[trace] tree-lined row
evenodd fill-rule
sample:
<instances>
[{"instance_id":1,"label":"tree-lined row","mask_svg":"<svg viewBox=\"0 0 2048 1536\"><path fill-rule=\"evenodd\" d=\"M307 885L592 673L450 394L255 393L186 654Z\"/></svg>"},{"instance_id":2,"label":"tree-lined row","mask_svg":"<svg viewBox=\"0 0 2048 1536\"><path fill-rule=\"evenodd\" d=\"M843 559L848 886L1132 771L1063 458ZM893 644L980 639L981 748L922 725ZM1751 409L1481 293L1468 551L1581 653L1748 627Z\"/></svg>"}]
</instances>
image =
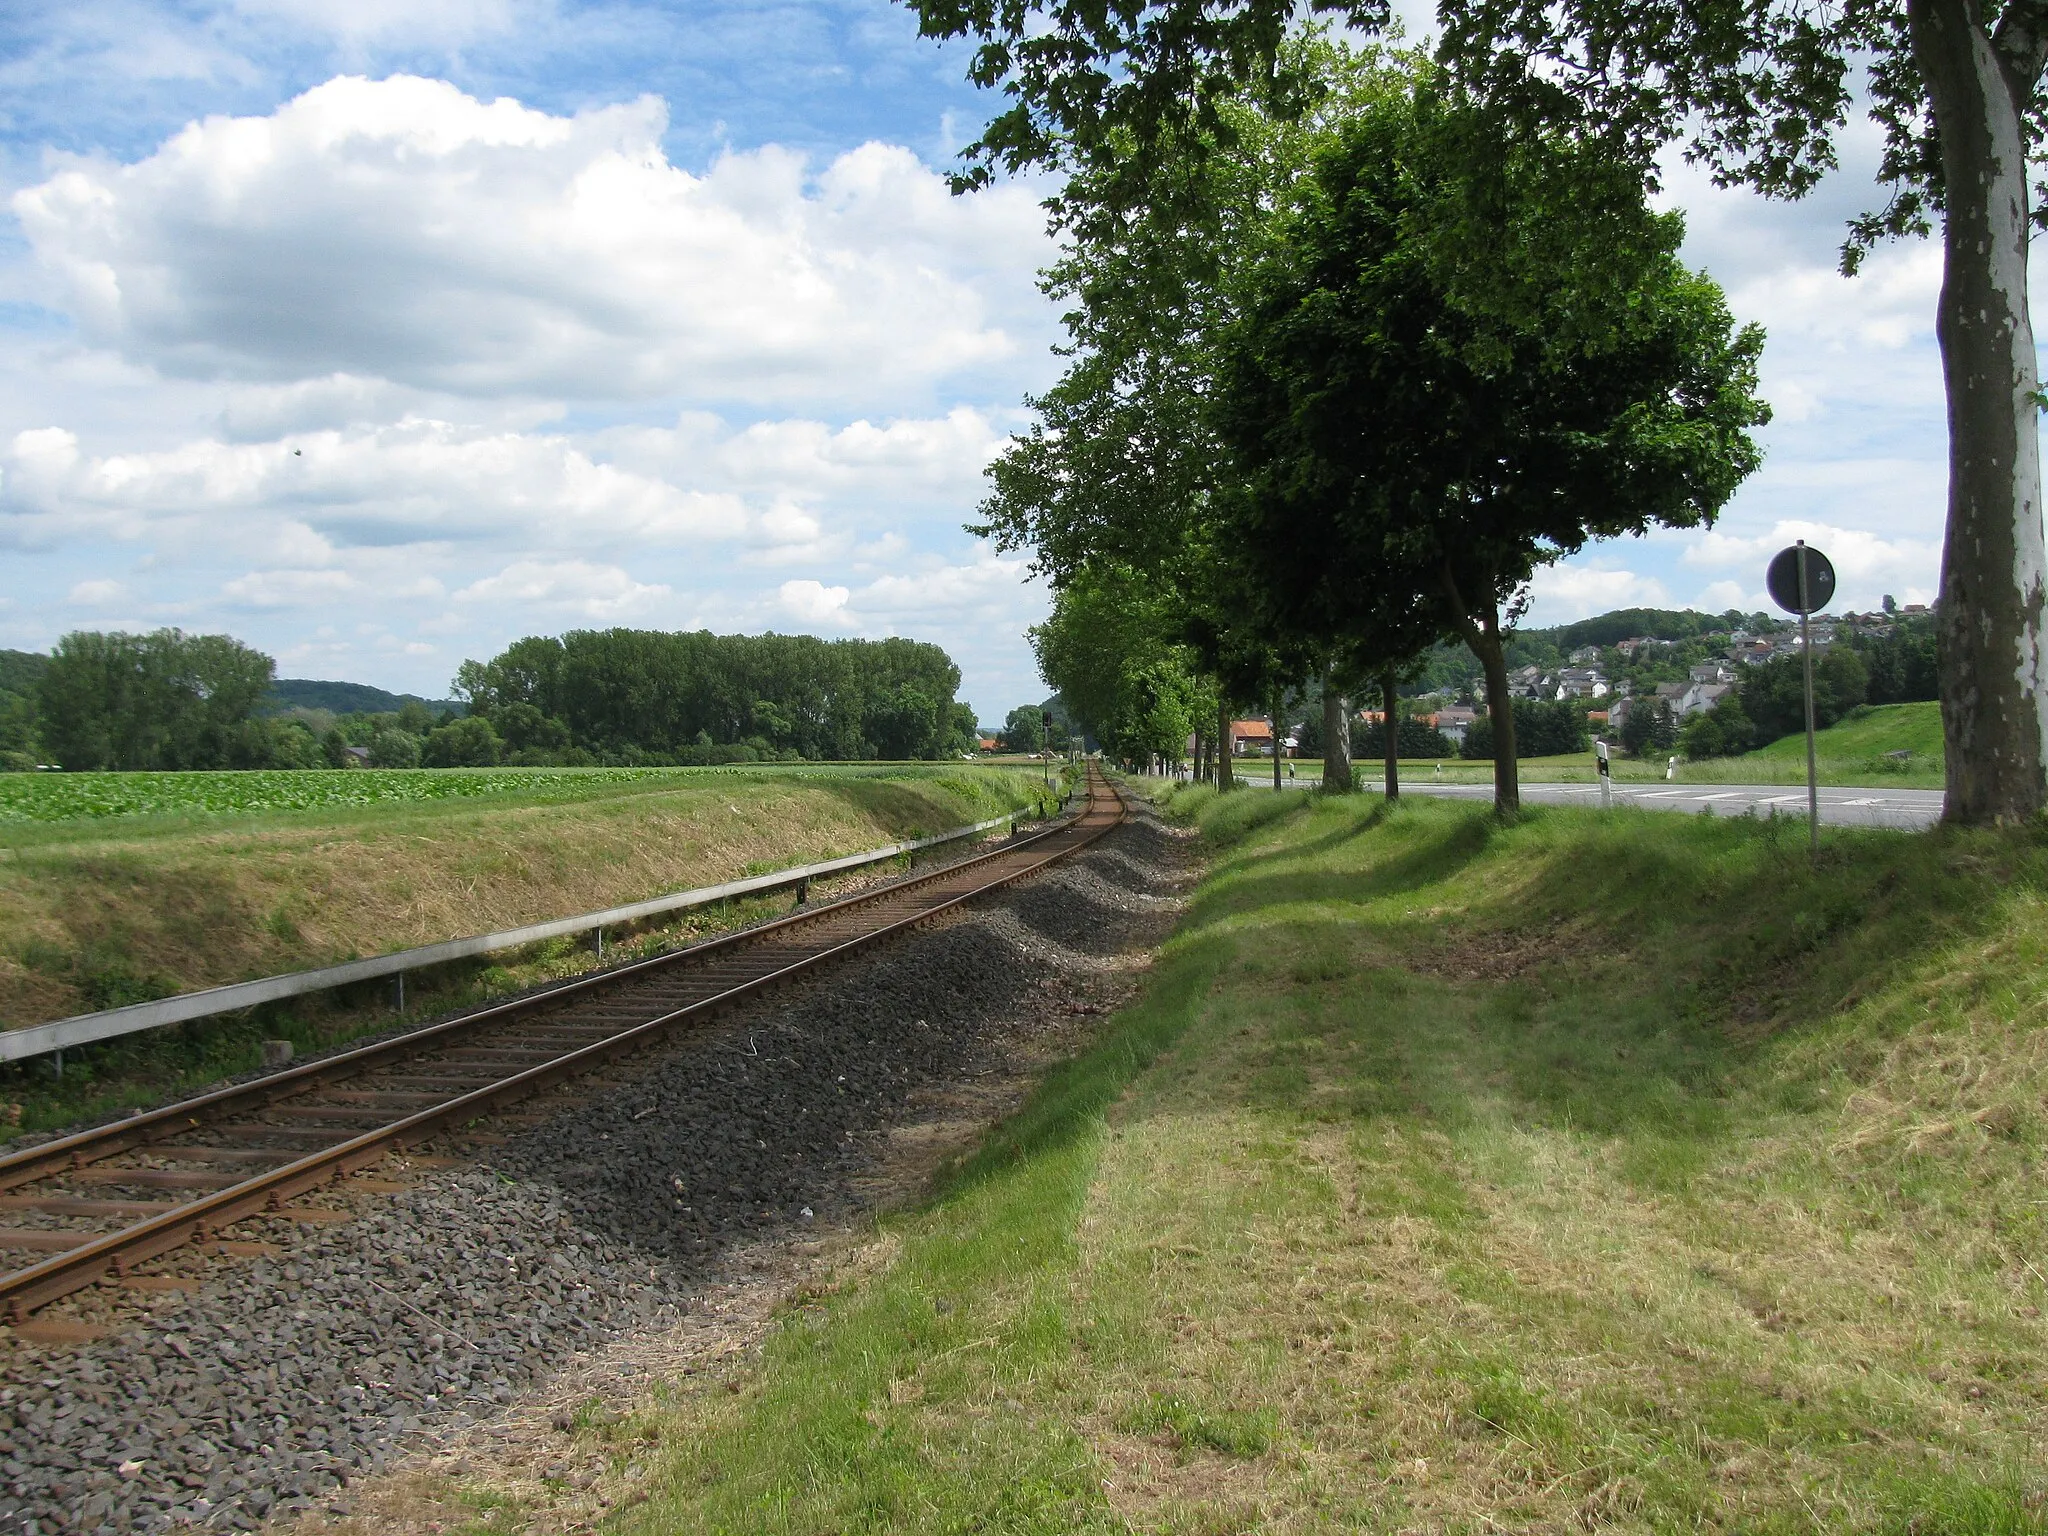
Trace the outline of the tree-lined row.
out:
<instances>
[{"instance_id":1,"label":"tree-lined row","mask_svg":"<svg viewBox=\"0 0 2048 1536\"><path fill-rule=\"evenodd\" d=\"M1675 261L1677 221L1655 216L1643 195L1674 148L1723 183L1797 199L1836 166L1851 111L1864 111L1883 143L1877 206L1849 224L1842 265L1850 274L1879 239L1943 230L1944 272L1937 327L1946 381L1950 477L1937 623L1950 818L1969 822L2024 820L2048 808L2048 541L2043 541L2039 375L2027 294L2034 168L2048 129L2048 12L2041 1L1898 0L1819 8L1789 0L1706 6L1671 0L1437 0L1434 57L1338 59L1295 30L1317 12L1370 42L1395 25L1383 0L1139 0L1108 7L1071 0L909 0L926 35L971 43L971 78L1006 101L968 153L963 187L1036 166L1070 174L1052 212L1071 253L1050 286L1074 305L1075 364L1002 468L988 526L1032 548L1062 590L1091 564L1119 565L1184 610L1162 653L1246 698L1315 659L1334 670L1397 666L1417 634L1458 633L1486 665L1498 741L1512 734L1495 676L1502 628L1531 569L1598 536L1708 522L1754 462L1756 335L1732 329L1714 288Z\"/></svg>"},{"instance_id":2,"label":"tree-lined row","mask_svg":"<svg viewBox=\"0 0 2048 1536\"><path fill-rule=\"evenodd\" d=\"M546 740L618 764L769 759L928 759L974 751L979 730L971 706L955 700L961 674L940 646L904 639L826 641L810 636L740 636L615 629L520 639L488 662L465 661L455 678L455 695L509 740Z\"/></svg>"},{"instance_id":3,"label":"tree-lined row","mask_svg":"<svg viewBox=\"0 0 2048 1536\"><path fill-rule=\"evenodd\" d=\"M1075 363L1036 407L1041 421L996 463L982 528L1006 547L1030 547L1055 589L1054 613L1035 635L1044 674L1114 751L1179 757L1190 732L1221 741L1233 711L1282 712L1288 693L1321 679L1334 781L1342 783L1347 695L1372 682L1391 713L1400 678L1447 637L1467 644L1484 671L1499 806L1517 805L1516 742L1504 640L1532 572L1598 538L1708 522L1758 460L1748 430L1768 417L1755 392L1760 332L1734 326L1718 288L1677 260L1681 221L1653 209L1634 166L1567 138L1517 137L1459 95L1428 60L1305 36L1286 43L1287 69L1315 86L1312 108L1284 115L1257 89L1215 102L1215 118L1165 157L1111 137L1079 157L1057 208L1070 244L1049 285L1069 301Z\"/></svg>"},{"instance_id":4,"label":"tree-lined row","mask_svg":"<svg viewBox=\"0 0 2048 1536\"><path fill-rule=\"evenodd\" d=\"M157 770L525 765L652 765L810 758L933 758L973 750L976 729L970 707L953 699L960 673L942 649L909 640L827 642L807 637L710 635L618 630L522 640L488 663L464 662L456 684L470 711L460 718L409 699L396 712L342 715L302 708L282 716L262 714L276 672L273 659L234 639L165 629L148 634L79 632L65 637L47 658L11 652L0 686L0 764L19 769L47 761L68 769Z\"/></svg>"}]
</instances>

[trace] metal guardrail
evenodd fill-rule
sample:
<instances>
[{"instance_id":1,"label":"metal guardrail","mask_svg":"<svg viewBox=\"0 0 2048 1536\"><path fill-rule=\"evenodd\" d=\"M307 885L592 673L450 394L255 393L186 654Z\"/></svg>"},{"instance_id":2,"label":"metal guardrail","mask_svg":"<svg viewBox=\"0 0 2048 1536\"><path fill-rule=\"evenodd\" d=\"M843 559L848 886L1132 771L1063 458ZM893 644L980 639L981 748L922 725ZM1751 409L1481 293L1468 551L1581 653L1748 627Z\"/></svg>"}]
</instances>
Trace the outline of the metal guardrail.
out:
<instances>
[{"instance_id":1,"label":"metal guardrail","mask_svg":"<svg viewBox=\"0 0 2048 1536\"><path fill-rule=\"evenodd\" d=\"M1025 815L1017 812L918 839L895 843L861 853L510 930L457 939L335 965L232 984L12 1030L0 1030L0 1062L10 1062L133 1033L252 1007L258 1004L390 976L402 978L405 972L562 936L590 932L696 906L795 886L1011 825Z\"/></svg>"}]
</instances>

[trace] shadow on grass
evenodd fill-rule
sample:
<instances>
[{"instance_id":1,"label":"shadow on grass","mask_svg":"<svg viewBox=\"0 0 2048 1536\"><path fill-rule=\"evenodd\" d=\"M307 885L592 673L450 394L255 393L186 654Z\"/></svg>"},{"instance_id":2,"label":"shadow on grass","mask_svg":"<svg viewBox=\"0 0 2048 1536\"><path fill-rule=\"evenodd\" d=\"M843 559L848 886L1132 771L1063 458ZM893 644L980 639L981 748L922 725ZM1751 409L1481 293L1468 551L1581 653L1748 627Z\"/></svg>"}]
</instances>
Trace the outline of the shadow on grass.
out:
<instances>
[{"instance_id":1,"label":"shadow on grass","mask_svg":"<svg viewBox=\"0 0 2048 1536\"><path fill-rule=\"evenodd\" d=\"M1845 1028L1845 1009L1928 966L1948 948L2001 930L2009 892L2048 889L2048 840L2035 833L1839 834L1814 866L1793 829L1735 819L1602 818L1595 813L1545 809L1506 827L1483 809L1427 804L1406 811L1378 805L1331 828L1302 828L1231 855L1192 908L1162 974L1189 1003L1254 1025L1255 1055L1201 1086L1215 1100L1358 1123L1412 1113L1448 1126L1486 1116L1626 1140L1624 1171L1650 1184L1678 1183L1757 1108L1811 1105L1819 1073L1875 1067L1886 1023L1857 1027L1841 1052L1774 1060L1767 1097L1749 1064L1777 1042ZM1423 891L1443 905L1423 916L1396 903Z\"/></svg>"}]
</instances>

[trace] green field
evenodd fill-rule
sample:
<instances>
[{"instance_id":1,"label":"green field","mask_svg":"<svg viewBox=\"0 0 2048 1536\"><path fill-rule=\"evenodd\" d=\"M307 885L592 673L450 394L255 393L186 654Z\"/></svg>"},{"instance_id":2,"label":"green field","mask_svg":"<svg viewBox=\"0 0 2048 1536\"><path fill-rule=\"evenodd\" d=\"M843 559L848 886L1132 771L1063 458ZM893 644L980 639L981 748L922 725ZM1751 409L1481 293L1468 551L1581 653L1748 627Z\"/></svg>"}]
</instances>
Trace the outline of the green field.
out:
<instances>
[{"instance_id":1,"label":"green field","mask_svg":"<svg viewBox=\"0 0 2048 1536\"><path fill-rule=\"evenodd\" d=\"M928 1209L888 1222L875 1262L789 1312L756 1366L678 1380L642 1415L576 1432L612 1452L616 1489L648 1500L611 1518L617 1532L1645 1531L2016 1533L2048 1530L2047 1227L2038 1174L2048 1130L2048 845L2037 835L1825 833L1820 867L1776 824L1540 809L1507 828L1471 805L1196 792L1175 806L1200 822L1218 861L1138 1002L1042 1087ZM449 1516L503 1502L475 1483L450 1498ZM518 1528L523 1511L504 1503L489 1529Z\"/></svg>"},{"instance_id":2,"label":"green field","mask_svg":"<svg viewBox=\"0 0 2048 1536\"><path fill-rule=\"evenodd\" d=\"M103 772L0 775L0 824L141 816L220 816L332 810L491 796L516 796L528 801L584 799L615 786L642 787L704 779L868 775L892 776L929 770L919 766L869 763L765 765L686 768L511 768L338 771Z\"/></svg>"}]
</instances>

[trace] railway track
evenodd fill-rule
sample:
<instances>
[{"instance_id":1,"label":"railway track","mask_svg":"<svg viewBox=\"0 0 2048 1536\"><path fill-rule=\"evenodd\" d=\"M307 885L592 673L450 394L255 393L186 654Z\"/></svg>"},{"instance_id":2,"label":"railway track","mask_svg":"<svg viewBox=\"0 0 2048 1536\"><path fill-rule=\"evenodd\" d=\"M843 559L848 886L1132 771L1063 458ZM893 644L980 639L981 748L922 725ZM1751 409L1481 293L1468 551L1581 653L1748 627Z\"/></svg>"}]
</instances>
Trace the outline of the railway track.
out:
<instances>
[{"instance_id":1,"label":"railway track","mask_svg":"<svg viewBox=\"0 0 2048 1536\"><path fill-rule=\"evenodd\" d=\"M575 1107L560 1092L685 1024L700 1022L724 1007L825 966L1087 847L1124 819L1123 799L1091 764L1083 810L1046 831L954 864L648 960L621 966L377 1043L0 1157L0 1266L0 1313L17 1327L41 1306L187 1244L222 1243L234 1223L269 1214L315 1219L342 1214L291 1203L349 1178L396 1152L441 1146L460 1151L499 1141L522 1124Z\"/></svg>"}]
</instances>

